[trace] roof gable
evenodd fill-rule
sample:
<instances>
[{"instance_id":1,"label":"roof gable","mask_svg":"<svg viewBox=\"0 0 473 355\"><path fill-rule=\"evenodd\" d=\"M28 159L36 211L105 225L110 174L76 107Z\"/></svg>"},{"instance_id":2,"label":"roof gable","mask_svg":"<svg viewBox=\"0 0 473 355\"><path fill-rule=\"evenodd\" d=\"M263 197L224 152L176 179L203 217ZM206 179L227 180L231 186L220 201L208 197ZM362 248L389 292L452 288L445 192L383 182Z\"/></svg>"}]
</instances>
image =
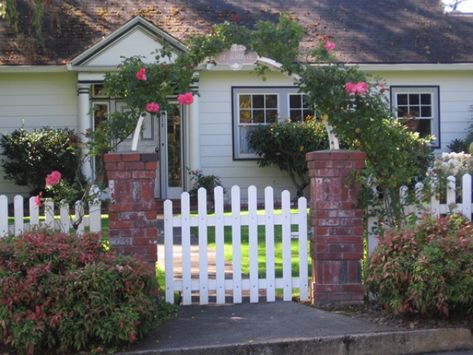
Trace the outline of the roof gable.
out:
<instances>
[{"instance_id":1,"label":"roof gable","mask_svg":"<svg viewBox=\"0 0 473 355\"><path fill-rule=\"evenodd\" d=\"M124 57L138 56L142 57L144 62L153 62L155 59L155 52L163 47L164 44L171 46L173 52L176 53L185 50L185 47L176 39L147 21L140 17L136 17L124 25L70 61L72 66L89 67L112 67L117 66L122 62Z\"/></svg>"}]
</instances>

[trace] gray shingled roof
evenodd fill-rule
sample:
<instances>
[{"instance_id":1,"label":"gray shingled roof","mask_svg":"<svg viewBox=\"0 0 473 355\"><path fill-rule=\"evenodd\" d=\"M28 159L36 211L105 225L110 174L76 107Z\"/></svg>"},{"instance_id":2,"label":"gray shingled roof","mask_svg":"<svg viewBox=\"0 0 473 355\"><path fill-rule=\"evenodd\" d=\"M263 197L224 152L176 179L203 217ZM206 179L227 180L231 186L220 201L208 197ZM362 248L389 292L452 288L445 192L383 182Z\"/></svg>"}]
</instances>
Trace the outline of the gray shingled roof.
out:
<instances>
[{"instance_id":1,"label":"gray shingled roof","mask_svg":"<svg viewBox=\"0 0 473 355\"><path fill-rule=\"evenodd\" d=\"M444 14L440 0L242 0L86 0L51 0L46 11L44 38L46 44L42 49L28 33L16 35L9 30L5 21L0 21L0 65L33 64L64 64L136 16L141 16L178 39L183 40L188 35L208 32L213 24L229 19L232 14L239 14L242 23L251 25L259 19L275 20L280 12L286 12L294 16L306 29L303 45L307 47L315 43L319 35L334 36L338 45L337 56L341 61L359 63L430 63L473 62L473 16L457 16ZM31 19L27 11L23 11L22 18L27 33Z\"/></svg>"}]
</instances>

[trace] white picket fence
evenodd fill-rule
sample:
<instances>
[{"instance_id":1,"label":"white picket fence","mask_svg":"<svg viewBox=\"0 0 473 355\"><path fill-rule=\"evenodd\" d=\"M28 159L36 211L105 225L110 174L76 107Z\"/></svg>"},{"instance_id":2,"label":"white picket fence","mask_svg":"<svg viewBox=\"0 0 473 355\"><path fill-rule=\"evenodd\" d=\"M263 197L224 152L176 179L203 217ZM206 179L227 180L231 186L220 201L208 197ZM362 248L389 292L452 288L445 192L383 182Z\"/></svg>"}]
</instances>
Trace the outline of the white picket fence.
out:
<instances>
[{"instance_id":1,"label":"white picket fence","mask_svg":"<svg viewBox=\"0 0 473 355\"><path fill-rule=\"evenodd\" d=\"M276 300L276 289L283 289L283 300L288 301L292 299L293 289L298 288L300 293L300 299L305 302L308 298L308 250L307 227L307 200L299 197L297 214L291 214L290 203L290 192L284 191L281 196L282 213L276 214L274 210L273 187L268 187L264 190L265 208L264 214L257 214L257 191L255 186L248 187L248 211L241 211L240 187L234 185L231 189L231 213L224 215L224 194L221 186L214 189L214 199L215 213L209 215L207 209L207 191L202 188L198 190L198 215L190 215L190 195L185 191L181 196L181 215L173 215L172 201L167 199L164 203L165 266L166 302L174 303L174 293L179 290L182 294L182 301L184 305L192 304L192 292L199 293L199 303L204 305L209 303L209 291L215 291L217 304L225 304L227 291L231 292L233 303L241 303L243 291L249 292L250 303L259 303L260 290L264 290L268 303ZM174 271L175 261L173 255L173 247L174 227L180 227L182 239L182 278L176 278ZM224 240L224 226L230 226L232 234L232 279L225 279ZM241 226L248 226L249 240L249 277L242 275L241 260ZM282 252L283 262L282 278L275 278L275 225L282 225ZM208 262L208 227L215 227L216 263L215 278L209 279ZM265 226L265 247L266 271L265 278L259 278L258 267L258 226ZM193 278L191 271L191 227L198 227L199 266L198 277ZM291 225L298 225L298 277L292 277L291 250Z\"/></svg>"},{"instance_id":2,"label":"white picket fence","mask_svg":"<svg viewBox=\"0 0 473 355\"><path fill-rule=\"evenodd\" d=\"M17 236L24 232L32 229L36 227L42 227L53 228L65 232L69 231L79 215L85 215L82 220L77 229L79 233L88 228L90 232L101 232L101 206L99 201L89 205L88 215L85 214L85 206L81 201L76 201L74 215L70 215L69 207L64 205L59 208L59 216L54 216L54 203L48 199L40 209L34 202L34 197L29 198L29 218L25 223L24 202L24 197L20 195L16 195L13 199L14 212L13 216L9 216L8 203L9 205L8 197L4 195L0 195L0 237L4 237L8 235L13 235Z\"/></svg>"},{"instance_id":3,"label":"white picket fence","mask_svg":"<svg viewBox=\"0 0 473 355\"><path fill-rule=\"evenodd\" d=\"M457 202L457 195L456 178L452 176L447 177L446 196L445 201L440 201L435 194L431 196L429 203L422 202L425 188L422 183L415 184L415 194L417 203L408 205L407 198L409 191L406 186L401 187L400 192L401 202L404 206L404 212L406 215L414 213L418 216L429 212L432 216L438 216L450 213L456 213L461 214L470 220L472 219L472 177L469 173L462 176L461 191L461 202ZM370 217L368 220L368 251L370 255L375 249L377 245L377 217Z\"/></svg>"}]
</instances>

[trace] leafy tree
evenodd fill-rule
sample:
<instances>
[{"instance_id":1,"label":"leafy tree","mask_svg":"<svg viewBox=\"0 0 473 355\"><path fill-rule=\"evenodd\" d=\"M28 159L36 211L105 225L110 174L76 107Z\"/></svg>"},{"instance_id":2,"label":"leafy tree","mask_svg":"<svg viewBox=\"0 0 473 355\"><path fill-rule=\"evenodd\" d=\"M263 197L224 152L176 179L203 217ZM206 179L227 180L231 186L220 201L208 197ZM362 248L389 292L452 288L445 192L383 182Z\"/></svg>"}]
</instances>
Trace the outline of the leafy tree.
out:
<instances>
[{"instance_id":1,"label":"leafy tree","mask_svg":"<svg viewBox=\"0 0 473 355\"><path fill-rule=\"evenodd\" d=\"M31 188L33 195L43 189L45 184L45 177L54 170L61 171L64 180L71 184L75 184L83 180L80 170L80 153L78 145L78 138L71 129L54 129L45 127L31 131L20 129L14 131L10 134L6 134L1 137L0 145L3 149L3 153L5 157L2 162L5 173L5 178L14 182L19 185Z\"/></svg>"}]
</instances>

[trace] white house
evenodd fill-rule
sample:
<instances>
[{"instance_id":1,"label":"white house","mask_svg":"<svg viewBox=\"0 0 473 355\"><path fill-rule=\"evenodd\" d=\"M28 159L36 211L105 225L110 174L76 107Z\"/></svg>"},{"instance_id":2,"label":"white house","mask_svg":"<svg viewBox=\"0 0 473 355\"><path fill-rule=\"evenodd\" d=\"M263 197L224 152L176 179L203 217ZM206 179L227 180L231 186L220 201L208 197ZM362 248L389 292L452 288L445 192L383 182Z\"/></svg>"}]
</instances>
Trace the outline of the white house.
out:
<instances>
[{"instance_id":1,"label":"white house","mask_svg":"<svg viewBox=\"0 0 473 355\"><path fill-rule=\"evenodd\" d=\"M125 5L120 2L102 2L89 0L73 6L65 2L51 2L44 18L44 46L38 45L28 37L28 14L21 17L24 33L12 33L5 20L0 20L0 131L5 133L21 127L34 128L46 126L75 128L79 133L93 128L105 111L123 110L123 104L118 100L104 96L102 90L103 73L115 69L125 56L140 55L152 61L152 52L167 42L176 52L185 50L183 43L186 35L207 32L212 25L237 15L243 23L251 24L260 19L275 19L280 12L291 13L306 29L305 46L313 45L321 34L333 35L337 43L337 57L385 79L390 86L391 103L401 117L404 112L415 113L420 120L419 129L422 133L433 133L437 138L432 148L444 151L453 139L464 137L472 119L473 89L473 17L444 14L440 0L384 0L379 2L366 0L281 1L213 0L189 1L141 0ZM203 65L198 69L199 81L195 89L199 94L188 110L167 112L155 121L147 118L139 149L144 152L159 152L159 180L156 191L157 198L177 197L180 192L189 188L188 168L219 176L226 188L236 184L245 187L251 184L261 188L270 184L278 190L292 186L287 175L276 168L259 168L253 155L247 152L245 131L256 121L264 123L303 115L306 109L293 79L275 71L269 73L265 82L253 73L256 57L234 48L217 58L217 65ZM0 192L10 194L27 191L0 178ZM244 110L253 112L248 120Z\"/></svg>"}]
</instances>

